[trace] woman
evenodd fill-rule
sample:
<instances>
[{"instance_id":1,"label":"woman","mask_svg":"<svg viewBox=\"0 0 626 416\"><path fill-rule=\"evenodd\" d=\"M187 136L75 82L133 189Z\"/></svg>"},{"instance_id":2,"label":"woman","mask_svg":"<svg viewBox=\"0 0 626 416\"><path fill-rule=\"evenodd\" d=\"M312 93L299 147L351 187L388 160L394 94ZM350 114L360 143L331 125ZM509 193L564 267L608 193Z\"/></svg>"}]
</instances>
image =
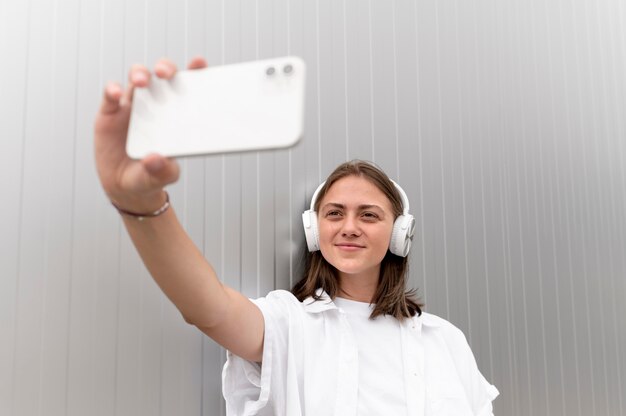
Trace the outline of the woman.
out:
<instances>
[{"instance_id":1,"label":"woman","mask_svg":"<svg viewBox=\"0 0 626 416\"><path fill-rule=\"evenodd\" d=\"M404 191L371 163L356 161L341 165L315 193L310 209L303 216L310 254L305 277L290 292L277 290L254 302L220 282L211 266L197 249L178 222L163 187L178 179L179 169L175 161L153 154L137 162L126 157L125 146L133 88L147 86L152 75L145 67L137 65L131 68L127 90L111 83L106 87L103 102L95 124L95 148L98 171L104 190L123 217L126 228L149 271L166 295L173 301L187 322L194 325L229 351L223 374L223 386L228 414L237 415L492 415L491 401L499 394L480 374L463 334L447 321L422 312L412 293L405 290L406 261L413 225ZM156 76L167 79L175 76L176 68L169 60L160 60L155 67ZM190 61L190 70L207 66L201 57Z\"/></svg>"}]
</instances>

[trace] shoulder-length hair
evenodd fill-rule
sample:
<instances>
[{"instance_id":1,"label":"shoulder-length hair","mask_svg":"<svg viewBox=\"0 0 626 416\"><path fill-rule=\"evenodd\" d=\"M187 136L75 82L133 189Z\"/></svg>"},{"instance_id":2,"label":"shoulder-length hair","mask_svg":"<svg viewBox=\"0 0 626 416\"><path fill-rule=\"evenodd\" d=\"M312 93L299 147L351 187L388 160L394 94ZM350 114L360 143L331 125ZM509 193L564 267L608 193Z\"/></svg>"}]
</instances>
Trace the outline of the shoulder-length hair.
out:
<instances>
[{"instance_id":1,"label":"shoulder-length hair","mask_svg":"<svg viewBox=\"0 0 626 416\"><path fill-rule=\"evenodd\" d=\"M372 319L380 315L390 315L399 320L421 314L422 304L416 299L416 290L406 290L406 280L408 273L408 258L395 255L388 250L381 263L378 286L372 301L375 305L369 319ZM313 209L318 212L320 203L331 186L340 179L349 176L357 176L368 180L384 193L391 203L395 219L403 212L402 200L400 194L393 183L383 171L372 163L359 160L353 160L340 165L332 172L319 192ZM318 289L322 289L334 300L339 290L337 269L325 260L320 251L315 251L306 255L304 277L292 287L292 292L300 302L309 297L320 300Z\"/></svg>"}]
</instances>

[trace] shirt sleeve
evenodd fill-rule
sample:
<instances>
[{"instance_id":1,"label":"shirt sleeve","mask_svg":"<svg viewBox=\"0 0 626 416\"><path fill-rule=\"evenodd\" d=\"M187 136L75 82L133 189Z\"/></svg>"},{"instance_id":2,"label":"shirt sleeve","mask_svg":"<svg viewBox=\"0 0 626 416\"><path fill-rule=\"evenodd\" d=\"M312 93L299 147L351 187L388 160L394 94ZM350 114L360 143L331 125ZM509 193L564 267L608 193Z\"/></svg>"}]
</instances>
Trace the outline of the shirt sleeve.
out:
<instances>
[{"instance_id":1,"label":"shirt sleeve","mask_svg":"<svg viewBox=\"0 0 626 416\"><path fill-rule=\"evenodd\" d=\"M463 332L450 324L450 336L454 341L448 344L452 356L459 375L466 391L467 396L475 416L493 416L493 412L492 401L500 394L496 387L488 382L479 370L474 356Z\"/></svg>"},{"instance_id":2,"label":"shirt sleeve","mask_svg":"<svg viewBox=\"0 0 626 416\"><path fill-rule=\"evenodd\" d=\"M248 361L228 351L227 358L222 374L222 381L223 393L226 403L226 415L231 416L261 416L279 414L285 414L284 407L293 402L293 398L288 400L289 391L287 387L295 369L288 367L289 357L293 356L293 343L289 342L291 337L290 324L301 305L289 291L271 291L267 297L252 300L259 308L263 314L265 326L262 363Z\"/></svg>"}]
</instances>

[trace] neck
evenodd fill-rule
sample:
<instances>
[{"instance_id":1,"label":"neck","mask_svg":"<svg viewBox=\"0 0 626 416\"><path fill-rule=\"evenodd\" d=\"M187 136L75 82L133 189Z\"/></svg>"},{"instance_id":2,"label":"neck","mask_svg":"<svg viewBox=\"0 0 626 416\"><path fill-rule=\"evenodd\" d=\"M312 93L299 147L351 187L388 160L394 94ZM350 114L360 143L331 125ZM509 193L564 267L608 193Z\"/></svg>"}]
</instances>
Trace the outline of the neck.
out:
<instances>
[{"instance_id":1,"label":"neck","mask_svg":"<svg viewBox=\"0 0 626 416\"><path fill-rule=\"evenodd\" d=\"M344 298L361 302L371 303L372 302L377 289L379 277L378 275L378 271L375 273L370 273L367 275L356 275L343 273L339 272L339 287L338 296Z\"/></svg>"}]
</instances>

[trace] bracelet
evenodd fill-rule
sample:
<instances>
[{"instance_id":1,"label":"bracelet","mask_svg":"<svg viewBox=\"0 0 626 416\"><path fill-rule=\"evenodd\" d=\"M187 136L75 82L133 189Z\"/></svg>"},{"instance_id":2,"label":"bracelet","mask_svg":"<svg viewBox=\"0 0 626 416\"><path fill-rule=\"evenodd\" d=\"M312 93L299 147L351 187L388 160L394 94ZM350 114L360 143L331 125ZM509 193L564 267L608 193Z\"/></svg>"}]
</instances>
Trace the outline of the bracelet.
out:
<instances>
[{"instance_id":1,"label":"bracelet","mask_svg":"<svg viewBox=\"0 0 626 416\"><path fill-rule=\"evenodd\" d=\"M153 212L149 213L138 213L126 210L121 208L111 201L111 204L116 208L119 213L132 217L136 218L138 221L142 221L147 218L157 217L167 211L170 206L169 194L165 191L166 200L164 204L160 208Z\"/></svg>"}]
</instances>

